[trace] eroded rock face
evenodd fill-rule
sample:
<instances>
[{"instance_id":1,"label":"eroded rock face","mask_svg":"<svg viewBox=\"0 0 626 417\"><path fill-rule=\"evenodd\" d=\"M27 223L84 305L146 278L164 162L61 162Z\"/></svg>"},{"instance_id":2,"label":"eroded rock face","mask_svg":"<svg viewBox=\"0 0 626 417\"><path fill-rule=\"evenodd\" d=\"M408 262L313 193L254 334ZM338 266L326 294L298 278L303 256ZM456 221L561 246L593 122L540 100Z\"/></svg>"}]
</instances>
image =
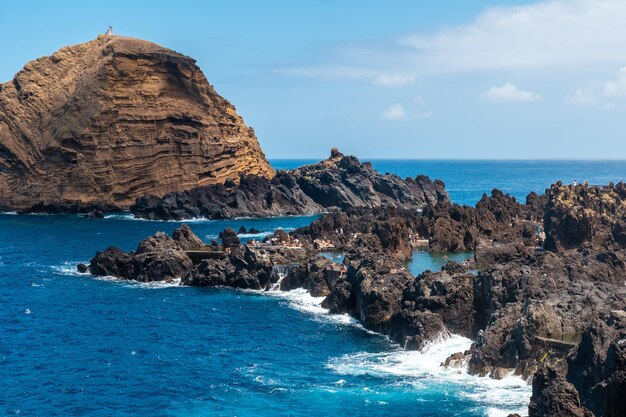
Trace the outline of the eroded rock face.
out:
<instances>
[{"instance_id":1,"label":"eroded rock face","mask_svg":"<svg viewBox=\"0 0 626 417\"><path fill-rule=\"evenodd\" d=\"M540 370L535 376L533 382L533 394L529 408L529 417L536 417L553 416L556 417L593 417L592 413L581 405L578 393L573 385L555 370L549 367Z\"/></svg>"},{"instance_id":2,"label":"eroded rock face","mask_svg":"<svg viewBox=\"0 0 626 417\"><path fill-rule=\"evenodd\" d=\"M241 173L270 177L274 175L260 148L252 128L248 128L230 103L215 92L193 59L146 41L116 36L100 36L93 41L63 48L51 55L28 63L10 82L0 85L0 205L22 210L38 203L105 203L128 207L138 197L147 193L162 195L172 191L219 183L231 178L237 180Z\"/></svg>"},{"instance_id":3,"label":"eroded rock face","mask_svg":"<svg viewBox=\"0 0 626 417\"><path fill-rule=\"evenodd\" d=\"M545 248L552 251L561 251L573 249L577 249L583 245L594 250L626 248L626 184L620 183L606 187L593 187L585 185L574 186L557 183L546 192L548 200L545 218L546 241Z\"/></svg>"},{"instance_id":4,"label":"eroded rock face","mask_svg":"<svg viewBox=\"0 0 626 417\"><path fill-rule=\"evenodd\" d=\"M567 380L574 385L580 394L581 403L597 416L622 416L626 414L626 407L624 403L626 396L626 312L622 310L614 310L605 321L598 320L591 324L584 333L580 343L568 360Z\"/></svg>"}]
</instances>

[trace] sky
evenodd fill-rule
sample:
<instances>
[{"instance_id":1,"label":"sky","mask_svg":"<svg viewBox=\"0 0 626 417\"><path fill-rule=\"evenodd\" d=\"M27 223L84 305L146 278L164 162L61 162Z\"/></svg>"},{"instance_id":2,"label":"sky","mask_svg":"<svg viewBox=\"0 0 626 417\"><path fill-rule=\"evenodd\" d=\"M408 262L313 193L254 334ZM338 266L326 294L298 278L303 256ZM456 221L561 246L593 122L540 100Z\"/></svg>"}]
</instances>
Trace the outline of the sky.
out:
<instances>
[{"instance_id":1,"label":"sky","mask_svg":"<svg viewBox=\"0 0 626 417\"><path fill-rule=\"evenodd\" d=\"M252 125L268 158L322 158L334 147L362 158L476 159L626 159L626 0L555 0L533 1L498 0L410 1L344 0L116 1L19 1L3 2L0 13L0 82L10 81L26 62L51 53L63 46L90 41L112 24L115 34L146 39L193 57L218 92L234 104L248 125Z\"/></svg>"}]
</instances>

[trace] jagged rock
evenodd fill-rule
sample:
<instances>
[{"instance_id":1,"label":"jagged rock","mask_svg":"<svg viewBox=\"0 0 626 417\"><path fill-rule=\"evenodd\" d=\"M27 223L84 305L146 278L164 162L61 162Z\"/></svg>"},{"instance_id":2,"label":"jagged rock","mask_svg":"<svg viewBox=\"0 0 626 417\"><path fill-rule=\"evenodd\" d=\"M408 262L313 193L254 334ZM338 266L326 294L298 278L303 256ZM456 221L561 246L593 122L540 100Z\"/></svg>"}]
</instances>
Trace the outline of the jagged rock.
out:
<instances>
[{"instance_id":1,"label":"jagged rock","mask_svg":"<svg viewBox=\"0 0 626 417\"><path fill-rule=\"evenodd\" d=\"M448 368L465 368L466 364L469 357L469 351L464 352L458 352L451 355L440 365Z\"/></svg>"},{"instance_id":2,"label":"jagged rock","mask_svg":"<svg viewBox=\"0 0 626 417\"><path fill-rule=\"evenodd\" d=\"M529 195L530 205L524 205L517 202L515 198L494 188L490 196L484 195L475 207L462 206L444 201L425 208L418 229L420 235L429 239L429 243L431 250L439 252L452 251L471 251L482 245L501 244L522 244L526 246L534 246L536 242L536 231L542 219L540 213L543 199Z\"/></svg>"},{"instance_id":3,"label":"jagged rock","mask_svg":"<svg viewBox=\"0 0 626 417\"><path fill-rule=\"evenodd\" d=\"M403 289L407 283L413 281L414 277L403 267L391 259L380 255L372 254L372 256L364 259L360 262L351 264L347 271L347 280L351 283L355 304L355 316L368 328L376 331L387 332L392 316L399 310L402 297Z\"/></svg>"},{"instance_id":4,"label":"jagged rock","mask_svg":"<svg viewBox=\"0 0 626 417\"><path fill-rule=\"evenodd\" d=\"M508 243L488 245L481 245L476 248L475 255L476 264L481 267L486 267L497 264L501 264L513 261L519 259L527 258L531 253L530 249L520 242L515 243Z\"/></svg>"},{"instance_id":5,"label":"jagged rock","mask_svg":"<svg viewBox=\"0 0 626 417\"><path fill-rule=\"evenodd\" d=\"M191 269L183 276L181 284L184 285L203 287L226 286L236 288L261 290L266 288L270 283L272 266L269 259L264 259L247 247L238 246L233 248L231 253L226 256L221 258L207 259L203 260L195 268Z\"/></svg>"},{"instance_id":6,"label":"jagged rock","mask_svg":"<svg viewBox=\"0 0 626 417\"><path fill-rule=\"evenodd\" d=\"M330 242L336 250L348 251L353 249L358 250L376 251L381 250L398 258L406 260L412 256L413 248L411 241L413 230L417 227L419 214L416 210L389 207L371 209L355 208L344 211L329 213L314 221L310 226L301 228L292 233L301 240L313 241L321 239Z\"/></svg>"},{"instance_id":7,"label":"jagged rock","mask_svg":"<svg viewBox=\"0 0 626 417\"><path fill-rule=\"evenodd\" d=\"M160 199L150 194L137 199L131 209L137 217L153 219L183 219L201 216L213 219L221 219L247 216L260 217L318 213L330 208L348 209L354 207L371 208L387 206L418 209L427 205L450 199L441 181L431 181L428 177L420 176L403 180L398 176L389 174L383 175L372 169L370 163L360 163L356 157L336 153L330 158L318 163L286 171L279 171L273 179L250 175L241 176L238 184L233 183L194 188L188 191L168 193Z\"/></svg>"},{"instance_id":8,"label":"jagged rock","mask_svg":"<svg viewBox=\"0 0 626 417\"><path fill-rule=\"evenodd\" d=\"M480 271L474 282L474 297L477 328L483 329L472 348L472 357L470 361L470 372L488 375L495 367L514 368L521 374L528 368L534 368L545 354L549 360L563 359L571 347L570 340L574 342L590 323L600 316L609 314L612 309L623 309L626 305L626 289L623 284L624 268L597 260L597 256L575 252L561 255L546 252L533 255L528 258L497 265Z\"/></svg>"},{"instance_id":9,"label":"jagged rock","mask_svg":"<svg viewBox=\"0 0 626 417\"><path fill-rule=\"evenodd\" d=\"M138 197L148 192L162 195L168 192L224 182L228 178L237 179L241 173L272 177L273 173L259 146L252 128L248 128L230 103L215 92L193 59L146 41L118 36L100 36L89 42L63 48L51 55L28 63L11 81L0 85L0 201L8 207L24 210L41 201L51 211L62 207L55 204L68 201L81 205L97 202L127 207Z\"/></svg>"},{"instance_id":10,"label":"jagged rock","mask_svg":"<svg viewBox=\"0 0 626 417\"><path fill-rule=\"evenodd\" d=\"M390 336L405 348L415 350L423 348L427 342L434 340L440 337L448 335L448 332L441 316L435 313L428 311L414 311L403 309L395 312L390 320L388 332Z\"/></svg>"},{"instance_id":11,"label":"jagged rock","mask_svg":"<svg viewBox=\"0 0 626 417\"><path fill-rule=\"evenodd\" d=\"M333 314L339 314L354 313L356 310L356 306L351 283L344 279L340 279L331 290L329 295L322 301L322 307L328 309Z\"/></svg>"},{"instance_id":12,"label":"jagged rock","mask_svg":"<svg viewBox=\"0 0 626 417\"><path fill-rule=\"evenodd\" d=\"M176 229L173 233L172 237L183 250L193 250L198 249L204 246L204 242L196 236L188 225L184 224Z\"/></svg>"},{"instance_id":13,"label":"jagged rock","mask_svg":"<svg viewBox=\"0 0 626 417\"><path fill-rule=\"evenodd\" d=\"M286 277L282 280L280 290L287 291L299 288L303 288L309 290L312 296L317 297L327 296L330 292L332 276L341 272L334 269L330 260L322 257L316 257L309 261L297 266L289 271Z\"/></svg>"},{"instance_id":14,"label":"jagged rock","mask_svg":"<svg viewBox=\"0 0 626 417\"><path fill-rule=\"evenodd\" d=\"M578 393L572 384L568 383L557 371L549 367L545 367L535 374L533 381L533 393L529 407L529 417L594 417L592 413L580 404Z\"/></svg>"},{"instance_id":15,"label":"jagged rock","mask_svg":"<svg viewBox=\"0 0 626 417\"><path fill-rule=\"evenodd\" d=\"M606 321L598 320L591 324L584 333L574 353L568 360L567 380L574 385L580 396L581 403L596 416L621 416L626 415L626 408L624 404L624 398L626 398L626 312L622 310L617 310L612 312Z\"/></svg>"},{"instance_id":16,"label":"jagged rock","mask_svg":"<svg viewBox=\"0 0 626 417\"><path fill-rule=\"evenodd\" d=\"M236 232L230 228L227 228L220 232L219 237L221 239L222 243L225 247L233 247L238 246L240 245L240 241L238 236Z\"/></svg>"},{"instance_id":17,"label":"jagged rock","mask_svg":"<svg viewBox=\"0 0 626 417\"><path fill-rule=\"evenodd\" d=\"M196 247L202 243L191 231L187 226L183 225L173 233L173 238L161 232L157 232L155 235L141 241L135 252L126 253L117 248L111 247L102 252L98 252L90 262L89 269L92 274L100 276L112 276L124 279L148 282L167 280L181 277L193 268L193 264L190 258L185 254L185 250Z\"/></svg>"},{"instance_id":18,"label":"jagged rock","mask_svg":"<svg viewBox=\"0 0 626 417\"><path fill-rule=\"evenodd\" d=\"M544 246L547 250L558 251L581 248L584 244L595 250L613 250L619 248L626 248L625 230L626 208L626 184L620 183L611 187L602 187L582 185L573 186L569 185L564 186L557 182L547 192L548 199L545 218L546 241Z\"/></svg>"}]
</instances>

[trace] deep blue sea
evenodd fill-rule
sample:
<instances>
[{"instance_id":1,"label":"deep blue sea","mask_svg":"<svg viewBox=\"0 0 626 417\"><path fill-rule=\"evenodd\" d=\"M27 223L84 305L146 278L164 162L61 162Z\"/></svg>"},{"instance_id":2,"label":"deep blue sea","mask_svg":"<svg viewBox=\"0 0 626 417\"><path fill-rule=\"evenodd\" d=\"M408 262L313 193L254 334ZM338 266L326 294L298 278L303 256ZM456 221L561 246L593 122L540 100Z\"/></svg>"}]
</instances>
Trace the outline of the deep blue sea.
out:
<instances>
[{"instance_id":1,"label":"deep blue sea","mask_svg":"<svg viewBox=\"0 0 626 417\"><path fill-rule=\"evenodd\" d=\"M423 352L405 352L382 336L368 332L348 316L330 316L319 305L320 301L302 291L265 293L224 289L198 289L164 285L135 284L75 273L75 263L88 261L96 251L114 245L130 251L143 238L159 230L170 232L181 223L133 220L128 214L112 215L102 220L90 220L75 216L23 216L0 213L0 415L45 416L439 416L496 416L525 411L531 388L515 376L501 381L469 376L462 370L445 370L437 365L451 353L467 349L472 341L457 336L433 344ZM454 200L470 204L495 185L520 197L533 189L540 191L559 177L602 182L624 180L626 162L524 162L374 161L374 167L409 177L421 172L445 180ZM260 220L192 221L191 228L204 240L214 239L223 228L245 225L269 234L279 227L288 230L308 224L316 217L295 217ZM447 258L418 252L409 268L416 274L426 269L439 269ZM304 161L274 161L276 167L290 167Z\"/></svg>"}]
</instances>

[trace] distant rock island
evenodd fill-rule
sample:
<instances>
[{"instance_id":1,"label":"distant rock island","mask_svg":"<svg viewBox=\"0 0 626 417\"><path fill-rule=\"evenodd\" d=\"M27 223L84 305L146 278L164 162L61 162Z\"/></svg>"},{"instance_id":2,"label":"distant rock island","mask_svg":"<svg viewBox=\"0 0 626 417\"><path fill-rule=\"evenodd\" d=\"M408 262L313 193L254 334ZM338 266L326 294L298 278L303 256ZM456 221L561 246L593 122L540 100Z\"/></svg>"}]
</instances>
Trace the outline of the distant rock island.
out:
<instances>
[{"instance_id":1,"label":"distant rock island","mask_svg":"<svg viewBox=\"0 0 626 417\"><path fill-rule=\"evenodd\" d=\"M10 81L0 85L0 209L26 209L34 205L64 205L67 211L77 211L90 204L108 208L116 206L127 208L139 197L148 193L159 195L211 184L220 184L229 179L237 181L242 174L271 178L274 174L261 149L252 128L247 127L232 105L215 91L193 59L147 41L118 36L101 36L89 42L63 48L51 55L30 62Z\"/></svg>"}]
</instances>

